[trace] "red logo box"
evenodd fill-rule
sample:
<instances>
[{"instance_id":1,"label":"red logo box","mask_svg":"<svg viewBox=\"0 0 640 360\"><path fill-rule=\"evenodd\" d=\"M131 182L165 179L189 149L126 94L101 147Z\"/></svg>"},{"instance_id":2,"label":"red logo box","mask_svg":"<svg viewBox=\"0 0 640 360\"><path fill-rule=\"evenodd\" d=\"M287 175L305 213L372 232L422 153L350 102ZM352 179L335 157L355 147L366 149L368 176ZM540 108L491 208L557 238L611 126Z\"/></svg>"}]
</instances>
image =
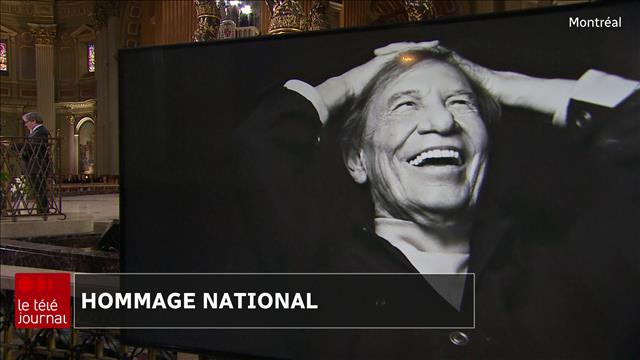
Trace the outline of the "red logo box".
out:
<instances>
[{"instance_id":1,"label":"red logo box","mask_svg":"<svg viewBox=\"0 0 640 360\"><path fill-rule=\"evenodd\" d=\"M14 308L15 306L15 328L70 328L71 324L70 305L70 273L17 273L15 276Z\"/></svg>"}]
</instances>

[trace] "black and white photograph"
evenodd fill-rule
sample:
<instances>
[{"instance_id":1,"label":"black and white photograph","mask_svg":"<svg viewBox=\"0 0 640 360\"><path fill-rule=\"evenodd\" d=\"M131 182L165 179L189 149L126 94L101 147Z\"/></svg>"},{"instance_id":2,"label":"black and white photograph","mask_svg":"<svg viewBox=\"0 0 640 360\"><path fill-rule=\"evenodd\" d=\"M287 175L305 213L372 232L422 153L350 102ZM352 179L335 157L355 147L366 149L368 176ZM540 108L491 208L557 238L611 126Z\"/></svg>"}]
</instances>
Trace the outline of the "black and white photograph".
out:
<instances>
[{"instance_id":1,"label":"black and white photograph","mask_svg":"<svg viewBox=\"0 0 640 360\"><path fill-rule=\"evenodd\" d=\"M239 26L261 28L248 8L235 8L238 24L223 12L218 40L123 49L117 53L119 201L118 241L104 245L119 248L120 274L255 274L241 281L246 291L277 286L260 275L300 274L293 283L312 286L324 319L297 317L288 324L286 310L270 310L278 319L208 321L204 316L195 326L122 327L122 342L234 359L632 359L640 357L640 227L640 4L633 2L594 2L455 17L411 17L413 11L442 11L446 2L404 1L411 22L380 22L370 26L291 32L297 1L266 1L264 12L283 24L268 36L232 38ZM81 171L102 167L99 140L83 140ZM180 284L179 276L129 281L134 287ZM220 282L201 281L189 289L212 291ZM350 1L313 2L334 9ZM157 321L179 321L181 317L157 315ZM306 307L315 307L308 292ZM346 276L335 280L313 276ZM330 303L341 311L328 312Z\"/></svg>"},{"instance_id":2,"label":"black and white photograph","mask_svg":"<svg viewBox=\"0 0 640 360\"><path fill-rule=\"evenodd\" d=\"M167 269L152 258L145 264L129 262L149 243L158 259L178 252L183 260L167 266L176 271L303 272L475 274L475 289L459 281L420 281L424 297L413 303L455 315L476 303L476 327L471 330L337 330L284 334L297 342L274 355L296 358L408 359L413 358L625 358L637 354L638 319L638 171L640 148L638 108L639 50L636 37L638 6L629 3L508 16L325 33L253 42L233 42L190 47L159 48L123 53L124 78L132 85L122 93L139 92L136 100L122 103L128 121L123 123L123 226L125 239L136 238L136 244L127 243L125 258L126 271ZM583 28L572 26L572 19L622 18L622 28ZM141 219L140 213L167 201L180 206L164 220ZM224 341L225 350L241 349L245 344ZM164 163L177 171L158 174ZM136 85L143 80L155 82L144 89ZM411 305L391 300L386 307ZM250 54L261 53L258 63Z\"/></svg>"}]
</instances>

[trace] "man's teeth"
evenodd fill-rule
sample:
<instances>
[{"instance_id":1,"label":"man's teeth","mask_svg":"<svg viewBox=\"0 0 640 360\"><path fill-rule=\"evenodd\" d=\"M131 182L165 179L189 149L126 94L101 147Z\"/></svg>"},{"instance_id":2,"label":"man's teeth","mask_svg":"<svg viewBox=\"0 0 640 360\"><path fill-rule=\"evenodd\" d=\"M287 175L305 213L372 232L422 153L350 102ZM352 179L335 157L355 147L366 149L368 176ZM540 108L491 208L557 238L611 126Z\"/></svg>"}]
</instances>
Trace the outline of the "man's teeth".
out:
<instances>
[{"instance_id":1,"label":"man's teeth","mask_svg":"<svg viewBox=\"0 0 640 360\"><path fill-rule=\"evenodd\" d=\"M429 161L435 159L450 159L452 164L460 164L461 156L459 152L455 150L443 149L434 149L432 150L425 151L417 155L416 157L409 161L409 164L413 166L420 166Z\"/></svg>"}]
</instances>

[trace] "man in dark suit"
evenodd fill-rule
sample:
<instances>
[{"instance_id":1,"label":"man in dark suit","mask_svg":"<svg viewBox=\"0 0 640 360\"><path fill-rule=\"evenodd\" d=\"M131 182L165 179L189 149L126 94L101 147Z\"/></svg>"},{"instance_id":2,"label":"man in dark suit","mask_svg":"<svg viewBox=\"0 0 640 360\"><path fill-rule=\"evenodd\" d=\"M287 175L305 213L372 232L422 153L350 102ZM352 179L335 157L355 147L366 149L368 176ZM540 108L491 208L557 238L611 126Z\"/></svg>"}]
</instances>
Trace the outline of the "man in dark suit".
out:
<instances>
[{"instance_id":1,"label":"man in dark suit","mask_svg":"<svg viewBox=\"0 0 640 360\"><path fill-rule=\"evenodd\" d=\"M432 43L395 44L379 50L374 60L314 87L294 80L267 101L240 130L246 189L256 191L250 211L261 218L257 236L282 251L281 264L288 257L306 270L352 272L476 273L476 297L469 297L469 287L439 292L435 283L427 283L453 308L468 309L472 300L476 305L476 328L472 330L363 331L326 333L329 339L310 352L320 358L360 358L364 359L415 358L606 358L638 355L634 337L640 319L633 305L638 296L620 276L636 279L639 272L634 268L633 217L638 214L633 179L637 179L638 83L595 71L588 71L579 81L536 78L481 68ZM562 214L562 224L544 217L556 214L553 203L539 216L512 213L493 198L497 186L487 170L491 119L496 112L491 97L508 106L525 108L553 118L554 125L568 127L567 140L575 138L576 158L588 154L589 164L565 179L558 173L557 188L548 191L559 194L582 181L589 183L576 195L589 197L575 214ZM342 150L349 175L368 192L371 202L370 217L353 221L357 230L348 228L349 214L334 204L329 211L318 210L310 199L322 199L311 183L323 180L323 172L310 169L317 160L319 136L330 115L346 106L347 119L342 132ZM607 280L606 275L613 265L632 271L616 273L619 278ZM598 96L598 88L618 94L616 98ZM283 223L296 234L286 238ZM603 230L617 239L612 246ZM426 297L422 303L427 307L435 301ZM620 168L613 164L631 161Z\"/></svg>"},{"instance_id":2,"label":"man in dark suit","mask_svg":"<svg viewBox=\"0 0 640 360\"><path fill-rule=\"evenodd\" d=\"M30 112L22 115L22 120L29 133L27 136L26 142L13 145L14 150L18 153L21 158L23 167L23 172L27 177L30 190L35 196L38 212L46 214L49 210L48 193L48 179L53 170L52 167L49 140L50 134L47 128L43 124L43 118L38 112ZM9 145L6 141L3 145Z\"/></svg>"}]
</instances>

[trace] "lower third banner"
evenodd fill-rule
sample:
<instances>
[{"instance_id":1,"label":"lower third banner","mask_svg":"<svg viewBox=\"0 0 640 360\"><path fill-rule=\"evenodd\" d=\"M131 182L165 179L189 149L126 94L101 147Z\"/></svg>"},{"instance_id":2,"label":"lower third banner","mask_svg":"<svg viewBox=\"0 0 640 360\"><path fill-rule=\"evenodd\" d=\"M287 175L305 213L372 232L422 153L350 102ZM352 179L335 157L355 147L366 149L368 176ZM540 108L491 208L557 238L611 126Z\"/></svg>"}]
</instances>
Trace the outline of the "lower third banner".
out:
<instances>
[{"instance_id":1,"label":"lower third banner","mask_svg":"<svg viewBox=\"0 0 640 360\"><path fill-rule=\"evenodd\" d=\"M285 328L318 329L358 328L397 329L474 328L475 286L473 274L254 274L241 273L237 274L76 274L74 297L75 328Z\"/></svg>"}]
</instances>

